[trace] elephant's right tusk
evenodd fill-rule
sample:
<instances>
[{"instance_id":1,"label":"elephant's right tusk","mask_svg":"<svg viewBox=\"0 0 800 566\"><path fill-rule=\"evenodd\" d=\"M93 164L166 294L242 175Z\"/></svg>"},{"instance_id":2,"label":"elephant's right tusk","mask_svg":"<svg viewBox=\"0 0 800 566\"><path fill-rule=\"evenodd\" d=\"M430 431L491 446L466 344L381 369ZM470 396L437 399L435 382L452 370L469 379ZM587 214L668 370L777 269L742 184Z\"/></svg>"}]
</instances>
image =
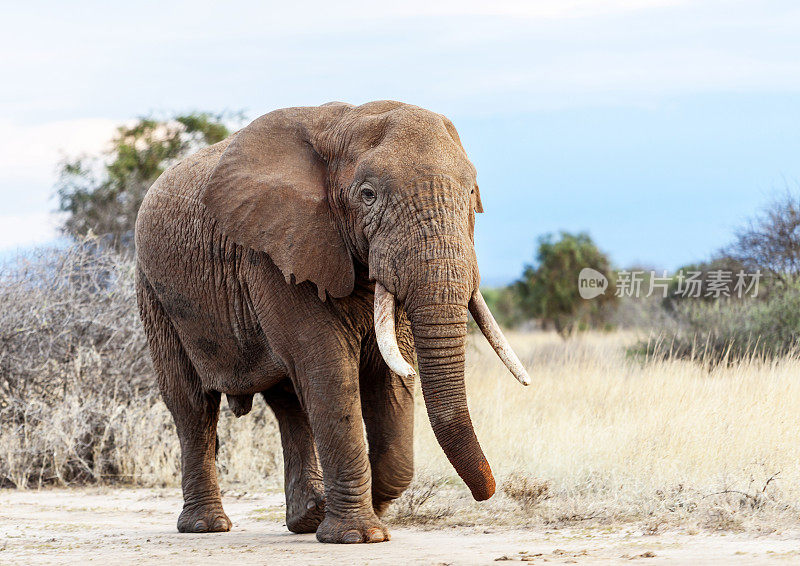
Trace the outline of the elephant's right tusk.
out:
<instances>
[{"instance_id":1,"label":"elephant's right tusk","mask_svg":"<svg viewBox=\"0 0 800 566\"><path fill-rule=\"evenodd\" d=\"M395 327L395 297L385 289L382 284L376 281L375 288L374 321L376 338L379 349L384 360L393 372L403 377L410 377L416 375L414 368L404 359L397 343Z\"/></svg>"},{"instance_id":2,"label":"elephant's right tusk","mask_svg":"<svg viewBox=\"0 0 800 566\"><path fill-rule=\"evenodd\" d=\"M504 364L520 383L527 386L531 381L527 372L517 356L514 352L493 316L479 290L476 289L469 303L469 309L478 326Z\"/></svg>"}]
</instances>

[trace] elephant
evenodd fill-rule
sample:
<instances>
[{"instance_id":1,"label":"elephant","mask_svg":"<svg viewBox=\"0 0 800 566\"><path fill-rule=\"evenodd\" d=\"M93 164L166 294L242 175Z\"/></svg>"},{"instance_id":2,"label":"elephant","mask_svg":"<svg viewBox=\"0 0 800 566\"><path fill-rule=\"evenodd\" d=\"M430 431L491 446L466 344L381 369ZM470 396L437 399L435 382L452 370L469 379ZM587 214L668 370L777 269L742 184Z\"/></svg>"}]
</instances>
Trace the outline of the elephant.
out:
<instances>
[{"instance_id":1,"label":"elephant","mask_svg":"<svg viewBox=\"0 0 800 566\"><path fill-rule=\"evenodd\" d=\"M179 532L227 532L233 525L223 510L216 472L217 426L222 394L236 417L250 412L255 394L261 394L277 419L284 460L287 528L296 533L314 533L321 543L385 542L391 537L380 517L413 478L413 395L417 370L430 422L438 443L476 500L486 500L496 491L493 474L475 435L468 410L464 377L468 311L509 370L525 385L531 380L496 323L480 293L474 242L475 213L483 211L474 168L450 119L422 108L394 101L376 101L357 106L338 102L318 106L281 109L265 114L225 140L200 150L167 169L150 187L139 210L135 229L137 301L161 395L173 418L180 441L183 505L178 521Z\"/></svg>"}]
</instances>

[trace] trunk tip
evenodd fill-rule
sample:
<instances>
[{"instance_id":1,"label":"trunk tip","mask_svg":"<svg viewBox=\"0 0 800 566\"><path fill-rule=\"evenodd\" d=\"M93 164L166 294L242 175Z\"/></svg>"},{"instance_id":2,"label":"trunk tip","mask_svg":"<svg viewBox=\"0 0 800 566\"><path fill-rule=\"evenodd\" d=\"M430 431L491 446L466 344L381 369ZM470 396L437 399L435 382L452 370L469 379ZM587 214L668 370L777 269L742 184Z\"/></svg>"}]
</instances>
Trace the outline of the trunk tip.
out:
<instances>
[{"instance_id":1,"label":"trunk tip","mask_svg":"<svg viewBox=\"0 0 800 566\"><path fill-rule=\"evenodd\" d=\"M475 501L483 501L489 499L494 495L496 488L496 483L490 467L484 457L482 462L478 467L480 473L467 477L462 476L470 490Z\"/></svg>"},{"instance_id":2,"label":"trunk tip","mask_svg":"<svg viewBox=\"0 0 800 566\"><path fill-rule=\"evenodd\" d=\"M487 500L494 495L496 488L496 484L493 476L489 475L485 480L485 484L474 486L469 486L473 497L477 501L482 501Z\"/></svg>"}]
</instances>

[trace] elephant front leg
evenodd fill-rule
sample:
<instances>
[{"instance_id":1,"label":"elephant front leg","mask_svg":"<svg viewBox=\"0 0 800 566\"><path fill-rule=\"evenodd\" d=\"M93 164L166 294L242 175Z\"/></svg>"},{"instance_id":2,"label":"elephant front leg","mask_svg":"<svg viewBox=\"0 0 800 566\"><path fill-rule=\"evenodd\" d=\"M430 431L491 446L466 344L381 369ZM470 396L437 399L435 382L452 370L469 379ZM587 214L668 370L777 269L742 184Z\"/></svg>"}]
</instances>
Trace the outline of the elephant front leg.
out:
<instances>
[{"instance_id":1,"label":"elephant front leg","mask_svg":"<svg viewBox=\"0 0 800 566\"><path fill-rule=\"evenodd\" d=\"M369 456L372 473L372 494L373 508L378 516L382 516L391 502L401 496L412 480L414 472L413 449L414 402L414 377L403 378L391 372L381 357L373 341L374 348L363 353L360 382L362 409L369 446ZM407 360L413 360L413 356L403 352ZM369 347L369 342L365 341L365 348Z\"/></svg>"},{"instance_id":2,"label":"elephant front leg","mask_svg":"<svg viewBox=\"0 0 800 566\"><path fill-rule=\"evenodd\" d=\"M320 542L345 543L379 542L389 540L390 536L386 527L375 514L372 504L370 467L365 444L359 393L358 365L355 361L338 364L336 368L327 363L327 369L317 371L303 378L305 402L323 472L326 498L325 518L317 529L316 536Z\"/></svg>"},{"instance_id":3,"label":"elephant front leg","mask_svg":"<svg viewBox=\"0 0 800 566\"><path fill-rule=\"evenodd\" d=\"M323 478L315 450L313 437L309 421L290 383L279 385L264 393L264 398L274 413L278 422L283 450L285 474L286 524L289 530L296 533L314 533L324 518L325 503Z\"/></svg>"}]
</instances>

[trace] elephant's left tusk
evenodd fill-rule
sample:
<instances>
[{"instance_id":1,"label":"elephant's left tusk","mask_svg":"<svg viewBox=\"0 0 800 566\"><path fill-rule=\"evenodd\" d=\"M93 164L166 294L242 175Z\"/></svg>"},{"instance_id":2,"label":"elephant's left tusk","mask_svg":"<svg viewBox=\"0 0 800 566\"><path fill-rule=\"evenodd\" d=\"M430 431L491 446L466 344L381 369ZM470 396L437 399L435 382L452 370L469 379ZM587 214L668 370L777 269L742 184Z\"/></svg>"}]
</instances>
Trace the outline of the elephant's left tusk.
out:
<instances>
[{"instance_id":1,"label":"elephant's left tusk","mask_svg":"<svg viewBox=\"0 0 800 566\"><path fill-rule=\"evenodd\" d=\"M469 303L469 310L484 335L502 361L520 383L527 386L531 383L529 375L508 342L485 302L479 290L476 289Z\"/></svg>"},{"instance_id":2,"label":"elephant's left tusk","mask_svg":"<svg viewBox=\"0 0 800 566\"><path fill-rule=\"evenodd\" d=\"M393 372L403 377L410 377L416 375L414 368L405 360L400 351L397 343L395 327L395 297L385 289L382 284L376 281L375 288L374 321L376 338L379 349L386 363Z\"/></svg>"}]
</instances>

